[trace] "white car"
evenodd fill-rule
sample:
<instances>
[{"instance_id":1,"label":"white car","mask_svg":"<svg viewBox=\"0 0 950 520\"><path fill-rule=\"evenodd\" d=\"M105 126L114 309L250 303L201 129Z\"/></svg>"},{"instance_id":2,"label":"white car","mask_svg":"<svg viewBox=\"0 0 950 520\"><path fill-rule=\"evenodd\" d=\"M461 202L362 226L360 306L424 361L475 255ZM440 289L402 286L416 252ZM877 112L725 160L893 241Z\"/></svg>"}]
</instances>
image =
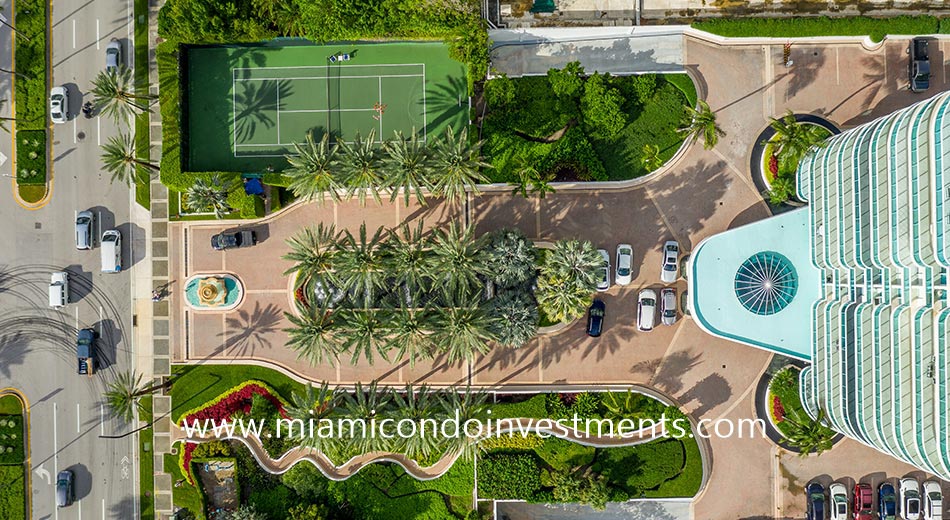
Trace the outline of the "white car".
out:
<instances>
[{"instance_id":1,"label":"white car","mask_svg":"<svg viewBox=\"0 0 950 520\"><path fill-rule=\"evenodd\" d=\"M668 284L673 282L677 279L679 266L678 264L679 246L676 241L668 241L664 244L663 251L663 261L661 269L661 281Z\"/></svg>"},{"instance_id":2,"label":"white car","mask_svg":"<svg viewBox=\"0 0 950 520\"><path fill-rule=\"evenodd\" d=\"M106 70L109 72L116 72L121 64L122 66L122 48L121 44L117 39L113 38L107 46L106 49Z\"/></svg>"},{"instance_id":3,"label":"white car","mask_svg":"<svg viewBox=\"0 0 950 520\"><path fill-rule=\"evenodd\" d=\"M615 283L619 285L629 285L632 281L632 272L633 250L631 244L621 244L617 246L616 255L616 266Z\"/></svg>"},{"instance_id":4,"label":"white car","mask_svg":"<svg viewBox=\"0 0 950 520\"><path fill-rule=\"evenodd\" d=\"M645 289L640 291L638 298L637 321L637 326L640 331L650 331L654 329L657 301L657 297L656 292L650 289Z\"/></svg>"},{"instance_id":5,"label":"white car","mask_svg":"<svg viewBox=\"0 0 950 520\"><path fill-rule=\"evenodd\" d=\"M597 290L601 292L609 290L610 284L610 257L608 251L603 249L597 249L598 252L603 260L602 266L598 270L599 274L598 279Z\"/></svg>"},{"instance_id":6,"label":"white car","mask_svg":"<svg viewBox=\"0 0 950 520\"><path fill-rule=\"evenodd\" d=\"M837 483L832 483L829 488L830 502L830 520L848 520L848 511L849 503L847 490L844 485Z\"/></svg>"},{"instance_id":7,"label":"white car","mask_svg":"<svg viewBox=\"0 0 950 520\"><path fill-rule=\"evenodd\" d=\"M50 117L53 123L60 124L66 123L68 118L68 94L67 89L63 86L56 86L51 89L49 103L50 113Z\"/></svg>"},{"instance_id":8,"label":"white car","mask_svg":"<svg viewBox=\"0 0 950 520\"><path fill-rule=\"evenodd\" d=\"M677 317L676 298L676 293L674 288L663 288L660 293L661 309L661 323L664 325L673 325L676 321Z\"/></svg>"},{"instance_id":9,"label":"white car","mask_svg":"<svg viewBox=\"0 0 950 520\"><path fill-rule=\"evenodd\" d=\"M899 506L900 514L904 520L920 520L921 516L920 485L915 478L904 478L899 480Z\"/></svg>"},{"instance_id":10,"label":"white car","mask_svg":"<svg viewBox=\"0 0 950 520\"><path fill-rule=\"evenodd\" d=\"M925 520L942 520L942 494L940 484L936 481L930 480L923 483L923 514Z\"/></svg>"}]
</instances>

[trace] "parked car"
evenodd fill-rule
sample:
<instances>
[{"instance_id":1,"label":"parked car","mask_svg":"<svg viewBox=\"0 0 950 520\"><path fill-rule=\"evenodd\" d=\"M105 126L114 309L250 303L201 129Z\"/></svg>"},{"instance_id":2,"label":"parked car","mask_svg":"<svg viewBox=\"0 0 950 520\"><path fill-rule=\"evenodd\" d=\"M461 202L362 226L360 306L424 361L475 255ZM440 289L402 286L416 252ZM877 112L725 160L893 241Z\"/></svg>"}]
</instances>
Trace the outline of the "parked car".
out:
<instances>
[{"instance_id":1,"label":"parked car","mask_svg":"<svg viewBox=\"0 0 950 520\"><path fill-rule=\"evenodd\" d=\"M656 292L650 289L645 289L640 291L638 298L637 325L640 331L650 331L654 328L655 322L656 305L657 305L656 299L657 297Z\"/></svg>"},{"instance_id":2,"label":"parked car","mask_svg":"<svg viewBox=\"0 0 950 520\"><path fill-rule=\"evenodd\" d=\"M616 255L616 266L615 283L619 285L627 285L631 283L632 277L633 247L629 244L621 244L617 246Z\"/></svg>"},{"instance_id":3,"label":"parked car","mask_svg":"<svg viewBox=\"0 0 950 520\"><path fill-rule=\"evenodd\" d=\"M848 520L848 499L847 490L845 486L839 483L832 483L829 487L830 520Z\"/></svg>"},{"instance_id":4,"label":"parked car","mask_svg":"<svg viewBox=\"0 0 950 520\"><path fill-rule=\"evenodd\" d=\"M913 38L911 46L910 87L913 92L922 92L928 90L930 85L930 66L928 46L929 42L927 38Z\"/></svg>"},{"instance_id":5,"label":"parked car","mask_svg":"<svg viewBox=\"0 0 950 520\"><path fill-rule=\"evenodd\" d=\"M685 254L680 260L680 276L683 278L688 280L689 276L689 264L690 254Z\"/></svg>"},{"instance_id":6,"label":"parked car","mask_svg":"<svg viewBox=\"0 0 950 520\"><path fill-rule=\"evenodd\" d=\"M942 492L939 482L932 480L924 482L922 486L923 490L923 514L925 520L942 520Z\"/></svg>"},{"instance_id":7,"label":"parked car","mask_svg":"<svg viewBox=\"0 0 950 520\"><path fill-rule=\"evenodd\" d=\"M114 38L106 46L106 70L109 72L113 72L117 71L119 66L123 64L122 55L122 48L121 43L118 39Z\"/></svg>"},{"instance_id":8,"label":"parked car","mask_svg":"<svg viewBox=\"0 0 950 520\"><path fill-rule=\"evenodd\" d=\"M871 485L866 483L857 483L854 489L854 501L852 509L854 520L874 520L873 501L873 491Z\"/></svg>"},{"instance_id":9,"label":"parked car","mask_svg":"<svg viewBox=\"0 0 950 520\"><path fill-rule=\"evenodd\" d=\"M679 249L679 244L675 241L668 241L664 244L663 251L663 262L661 268L661 281L668 284L676 281L679 267L678 263Z\"/></svg>"},{"instance_id":10,"label":"parked car","mask_svg":"<svg viewBox=\"0 0 950 520\"><path fill-rule=\"evenodd\" d=\"M807 520L825 520L825 504L826 498L823 486L817 482L813 482L807 486L806 490L807 494L807 512L806 516Z\"/></svg>"},{"instance_id":11,"label":"parked car","mask_svg":"<svg viewBox=\"0 0 950 520\"><path fill-rule=\"evenodd\" d=\"M228 249L250 247L257 244L257 240L256 233L252 230L244 230L222 233L212 236L211 241L212 248L216 250L224 250Z\"/></svg>"},{"instance_id":12,"label":"parked car","mask_svg":"<svg viewBox=\"0 0 950 520\"><path fill-rule=\"evenodd\" d=\"M51 274L51 280L49 286L49 306L53 308L59 308L69 304L69 276L67 272L55 272Z\"/></svg>"},{"instance_id":13,"label":"parked car","mask_svg":"<svg viewBox=\"0 0 950 520\"><path fill-rule=\"evenodd\" d=\"M51 89L49 103L51 122L58 124L62 124L67 122L68 116L68 90L63 86L56 86Z\"/></svg>"},{"instance_id":14,"label":"parked car","mask_svg":"<svg viewBox=\"0 0 950 520\"><path fill-rule=\"evenodd\" d=\"M920 492L920 486L916 479L912 478L904 478L899 480L899 495L900 515L905 520L920 520L921 513Z\"/></svg>"},{"instance_id":15,"label":"parked car","mask_svg":"<svg viewBox=\"0 0 950 520\"><path fill-rule=\"evenodd\" d=\"M604 249L598 249L598 252L601 256L603 260L602 266L599 270L599 275L598 279L597 290L601 292L609 290L610 284L610 256L608 251Z\"/></svg>"},{"instance_id":16,"label":"parked car","mask_svg":"<svg viewBox=\"0 0 950 520\"><path fill-rule=\"evenodd\" d=\"M894 486L888 482L884 482L879 486L878 508L879 520L896 520L896 499Z\"/></svg>"},{"instance_id":17,"label":"parked car","mask_svg":"<svg viewBox=\"0 0 950 520\"><path fill-rule=\"evenodd\" d=\"M95 373L96 365L95 346L95 342L97 335L94 329L89 328L79 330L77 337L77 346L78 374L91 376Z\"/></svg>"},{"instance_id":18,"label":"parked car","mask_svg":"<svg viewBox=\"0 0 950 520\"><path fill-rule=\"evenodd\" d=\"M676 293L675 289L671 288L665 288L661 290L661 295L660 299L661 303L661 323L664 325L672 325L676 322L677 316Z\"/></svg>"},{"instance_id":19,"label":"parked car","mask_svg":"<svg viewBox=\"0 0 950 520\"><path fill-rule=\"evenodd\" d=\"M71 505L75 499L74 478L73 472L69 470L63 470L58 473L56 483L56 505L59 507L65 507Z\"/></svg>"},{"instance_id":20,"label":"parked car","mask_svg":"<svg viewBox=\"0 0 950 520\"><path fill-rule=\"evenodd\" d=\"M92 235L92 230L94 222L94 217L91 211L86 210L77 213L75 225L76 241L76 248L80 250L87 250L91 249L93 245Z\"/></svg>"},{"instance_id":21,"label":"parked car","mask_svg":"<svg viewBox=\"0 0 950 520\"><path fill-rule=\"evenodd\" d=\"M587 328L587 334L592 337L599 337L602 333L605 314L605 306L604 302L596 298L588 309Z\"/></svg>"}]
</instances>

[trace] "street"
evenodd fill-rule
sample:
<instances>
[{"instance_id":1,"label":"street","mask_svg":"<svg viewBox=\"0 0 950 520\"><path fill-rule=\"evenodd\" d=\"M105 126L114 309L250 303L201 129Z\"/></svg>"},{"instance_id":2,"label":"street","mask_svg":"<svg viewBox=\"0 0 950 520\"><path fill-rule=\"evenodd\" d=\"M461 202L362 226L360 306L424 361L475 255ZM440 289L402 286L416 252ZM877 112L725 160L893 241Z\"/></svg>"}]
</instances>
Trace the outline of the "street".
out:
<instances>
[{"instance_id":1,"label":"street","mask_svg":"<svg viewBox=\"0 0 950 520\"><path fill-rule=\"evenodd\" d=\"M14 199L12 182L0 198L0 219L11 233L0 252L0 387L18 387L28 398L30 421L30 459L32 487L32 517L37 519L130 518L137 517L137 471L135 434L119 439L102 439L101 435L120 435L132 430L132 426L109 417L102 395L115 374L132 366L134 351L132 332L131 277L128 269L142 260L144 249L135 244L144 240L145 230L132 223L132 192L125 184L110 184L110 175L101 170L99 145L119 131L109 118L84 118L79 109L90 97L91 80L105 66L105 47L113 37L122 42L124 61L131 66L131 4L123 0L90 0L80 3L55 3L51 15L52 72L51 85L65 85L69 96L69 121L53 126L51 136L52 175L51 196L45 207L28 211ZM92 326L100 334L97 342L98 368L91 378L77 374L76 330ZM121 230L123 271L115 274L100 273L99 241L102 231L114 228ZM74 221L76 212L89 209L96 215L94 249L82 251L75 249ZM48 307L47 289L52 271L66 270L70 276L70 304L58 310ZM56 508L54 495L56 474L65 468L74 471L77 502L66 508ZM12 67L10 29L0 27L0 67ZM0 174L11 175L11 139L1 139L0 150L8 159L0 167ZM9 81L0 84L0 97L12 99ZM4 13L13 12L9 2L4 2Z\"/></svg>"}]
</instances>

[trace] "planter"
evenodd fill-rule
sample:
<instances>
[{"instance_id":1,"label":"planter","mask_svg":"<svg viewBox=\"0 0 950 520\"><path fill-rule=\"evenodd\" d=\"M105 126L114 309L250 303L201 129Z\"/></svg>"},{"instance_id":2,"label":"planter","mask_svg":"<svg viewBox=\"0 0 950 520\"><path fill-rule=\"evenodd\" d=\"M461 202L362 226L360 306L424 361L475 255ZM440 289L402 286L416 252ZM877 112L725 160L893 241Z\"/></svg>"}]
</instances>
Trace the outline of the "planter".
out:
<instances>
[{"instance_id":1,"label":"planter","mask_svg":"<svg viewBox=\"0 0 950 520\"><path fill-rule=\"evenodd\" d=\"M758 136L753 147L750 168L754 182L759 192L765 194L771 190L773 175L770 169L775 168L778 173L780 166L777 156L773 162L772 156L773 148L770 143L775 137L776 133L772 127L768 126ZM829 137L841 133L832 123L820 117L806 114L794 114L797 122L821 127L828 131ZM797 188L785 204L792 206L802 206L805 201L798 199ZM766 197L768 203L767 195L762 195Z\"/></svg>"}]
</instances>

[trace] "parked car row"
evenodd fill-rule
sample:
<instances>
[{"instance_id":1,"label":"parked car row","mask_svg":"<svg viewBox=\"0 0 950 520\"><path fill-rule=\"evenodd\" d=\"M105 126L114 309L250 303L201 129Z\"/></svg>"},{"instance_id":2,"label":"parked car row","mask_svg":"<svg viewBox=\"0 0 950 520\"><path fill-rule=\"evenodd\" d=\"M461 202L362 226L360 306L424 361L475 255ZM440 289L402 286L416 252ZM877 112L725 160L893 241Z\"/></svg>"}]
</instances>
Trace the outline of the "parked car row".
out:
<instances>
[{"instance_id":1,"label":"parked car row","mask_svg":"<svg viewBox=\"0 0 950 520\"><path fill-rule=\"evenodd\" d=\"M847 489L842 483L833 483L829 486L827 496L823 486L815 481L806 486L807 502L807 520L895 520L899 517L905 520L942 520L942 494L939 481L929 480L920 485L915 478L901 478L898 483L899 491L895 491L894 485L888 481L881 483L877 490L877 508L874 507L875 494L870 484L858 482L854 487L850 500Z\"/></svg>"},{"instance_id":2,"label":"parked car row","mask_svg":"<svg viewBox=\"0 0 950 520\"><path fill-rule=\"evenodd\" d=\"M655 327L658 309L662 325L673 325L677 318L677 303L676 292L674 288L667 287L660 290L659 298L653 289L642 289L638 295L637 304L637 326L640 331L651 331ZM633 248L631 244L619 244L616 249L615 260L614 282L618 285L628 285L632 282ZM660 281L666 284L674 283L679 275L679 244L675 241L667 241L663 247L663 256L660 273ZM606 307L602 300L596 298L588 311L587 333L594 338L602 333ZM607 291L611 285L610 253L604 249L597 249L603 261L598 271L597 291L602 292Z\"/></svg>"}]
</instances>

